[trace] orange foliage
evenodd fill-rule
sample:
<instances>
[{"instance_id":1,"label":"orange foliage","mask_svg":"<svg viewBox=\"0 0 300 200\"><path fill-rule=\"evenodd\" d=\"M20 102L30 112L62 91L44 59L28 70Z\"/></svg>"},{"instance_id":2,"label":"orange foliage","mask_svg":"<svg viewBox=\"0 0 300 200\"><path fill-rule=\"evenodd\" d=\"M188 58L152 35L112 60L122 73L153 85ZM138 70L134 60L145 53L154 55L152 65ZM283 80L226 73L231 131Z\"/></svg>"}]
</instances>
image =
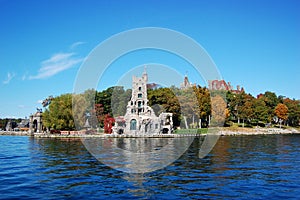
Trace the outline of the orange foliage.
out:
<instances>
[{"instance_id":1,"label":"orange foliage","mask_svg":"<svg viewBox=\"0 0 300 200\"><path fill-rule=\"evenodd\" d=\"M284 104L280 103L275 107L275 111L274 111L276 115L279 119L286 120L288 117L288 107Z\"/></svg>"}]
</instances>

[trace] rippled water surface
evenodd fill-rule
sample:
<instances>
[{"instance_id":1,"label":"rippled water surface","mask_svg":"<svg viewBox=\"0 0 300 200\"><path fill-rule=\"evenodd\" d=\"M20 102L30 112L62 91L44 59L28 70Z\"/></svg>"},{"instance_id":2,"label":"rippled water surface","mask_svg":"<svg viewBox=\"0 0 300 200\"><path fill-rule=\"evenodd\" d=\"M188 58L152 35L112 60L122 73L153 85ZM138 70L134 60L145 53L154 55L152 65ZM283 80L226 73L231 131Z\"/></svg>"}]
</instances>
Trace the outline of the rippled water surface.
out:
<instances>
[{"instance_id":1,"label":"rippled water surface","mask_svg":"<svg viewBox=\"0 0 300 200\"><path fill-rule=\"evenodd\" d=\"M86 149L81 140L69 139L37 139L29 137L15 136L0 136L0 199L108 199L130 199L134 198L143 199L217 199L231 198L244 199L268 199L299 198L300 194L300 135L270 135L266 136L249 136L221 137L212 152L203 159L198 159L197 154L201 144L196 138L190 147L177 161L162 169L144 174L129 174L109 168L94 158Z\"/></svg>"}]
</instances>

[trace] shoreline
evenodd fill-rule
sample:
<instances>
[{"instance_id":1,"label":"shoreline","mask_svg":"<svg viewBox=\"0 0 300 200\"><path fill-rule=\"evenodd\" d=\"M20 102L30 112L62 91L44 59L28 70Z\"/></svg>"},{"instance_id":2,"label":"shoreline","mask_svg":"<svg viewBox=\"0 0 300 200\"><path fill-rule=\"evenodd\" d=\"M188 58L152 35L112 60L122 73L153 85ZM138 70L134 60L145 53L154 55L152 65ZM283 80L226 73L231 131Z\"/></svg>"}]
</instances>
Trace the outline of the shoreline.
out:
<instances>
[{"instance_id":1,"label":"shoreline","mask_svg":"<svg viewBox=\"0 0 300 200\"><path fill-rule=\"evenodd\" d=\"M0 135L19 136L29 136L37 138L173 138L184 137L188 136L199 137L206 136L206 133L198 134L184 133L166 134L144 135L135 135L121 134L123 135L107 134L102 133L96 134L61 134L39 133L35 133L16 131L0 131ZM300 134L300 131L294 128L287 129L273 128L239 128L235 129L222 127L219 132L220 136L243 136L243 135L247 136L252 135L268 135L289 134Z\"/></svg>"},{"instance_id":2,"label":"shoreline","mask_svg":"<svg viewBox=\"0 0 300 200\"><path fill-rule=\"evenodd\" d=\"M233 136L252 135L270 135L289 134L300 134L300 131L294 128L287 129L273 128L238 128L235 130L230 129L232 128L222 128L221 132L221 136Z\"/></svg>"}]
</instances>

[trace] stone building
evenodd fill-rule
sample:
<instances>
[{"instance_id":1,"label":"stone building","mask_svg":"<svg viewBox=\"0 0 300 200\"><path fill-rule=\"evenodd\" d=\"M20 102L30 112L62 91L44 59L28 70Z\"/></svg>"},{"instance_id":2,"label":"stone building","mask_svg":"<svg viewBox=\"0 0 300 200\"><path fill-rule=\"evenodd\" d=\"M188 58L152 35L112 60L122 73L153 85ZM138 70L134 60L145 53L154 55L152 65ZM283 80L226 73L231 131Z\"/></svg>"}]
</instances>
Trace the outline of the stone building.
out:
<instances>
[{"instance_id":1,"label":"stone building","mask_svg":"<svg viewBox=\"0 0 300 200\"><path fill-rule=\"evenodd\" d=\"M36 110L38 111L34 114L30 115L29 120L29 127L31 132L35 132L40 133L43 131L42 118L42 111L39 109Z\"/></svg>"},{"instance_id":2,"label":"stone building","mask_svg":"<svg viewBox=\"0 0 300 200\"><path fill-rule=\"evenodd\" d=\"M208 89L213 91L220 90L231 91L233 93L238 94L244 92L244 88L239 86L240 85L237 85L237 89L236 90L232 89L234 88L232 87L230 82L226 83L225 80L208 80Z\"/></svg>"},{"instance_id":3,"label":"stone building","mask_svg":"<svg viewBox=\"0 0 300 200\"><path fill-rule=\"evenodd\" d=\"M190 83L187 76L185 76L184 79L183 83L180 84L180 88L183 89L187 89L191 87L196 86L196 84L194 84Z\"/></svg>"},{"instance_id":4,"label":"stone building","mask_svg":"<svg viewBox=\"0 0 300 200\"><path fill-rule=\"evenodd\" d=\"M157 134L161 133L168 134L172 133L173 127L172 113L162 113L157 117L153 109L148 105L147 92L147 88L148 76L145 69L141 77L137 77L133 76L132 85L132 93L131 98L127 105L126 113L124 117L119 117L115 118L116 122L113 128L113 133L123 134Z\"/></svg>"}]
</instances>

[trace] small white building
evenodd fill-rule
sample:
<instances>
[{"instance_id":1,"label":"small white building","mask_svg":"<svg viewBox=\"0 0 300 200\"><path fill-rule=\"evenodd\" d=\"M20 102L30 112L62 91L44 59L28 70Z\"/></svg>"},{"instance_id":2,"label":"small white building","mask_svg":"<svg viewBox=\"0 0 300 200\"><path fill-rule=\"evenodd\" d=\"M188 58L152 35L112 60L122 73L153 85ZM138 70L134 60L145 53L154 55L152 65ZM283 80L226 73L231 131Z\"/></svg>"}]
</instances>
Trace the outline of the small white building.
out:
<instances>
[{"instance_id":1,"label":"small white building","mask_svg":"<svg viewBox=\"0 0 300 200\"><path fill-rule=\"evenodd\" d=\"M126 113L124 117L119 117L115 118L116 122L113 128L113 133L122 134L130 134L134 135L149 134L171 134L173 130L173 126L172 113L161 113L158 118L152 108L148 105L147 92L147 88L148 76L145 70L141 77L137 77L133 76L132 85L132 95L130 100L128 103Z\"/></svg>"}]
</instances>

